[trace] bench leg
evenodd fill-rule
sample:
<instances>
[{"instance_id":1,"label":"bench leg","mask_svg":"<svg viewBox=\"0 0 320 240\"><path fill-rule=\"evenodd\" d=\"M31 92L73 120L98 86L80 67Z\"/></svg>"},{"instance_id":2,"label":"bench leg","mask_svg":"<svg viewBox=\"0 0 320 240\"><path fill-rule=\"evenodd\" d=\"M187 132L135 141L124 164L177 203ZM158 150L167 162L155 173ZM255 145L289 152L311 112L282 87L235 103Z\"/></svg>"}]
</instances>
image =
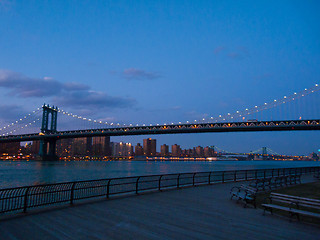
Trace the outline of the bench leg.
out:
<instances>
[{"instance_id":1,"label":"bench leg","mask_svg":"<svg viewBox=\"0 0 320 240\"><path fill-rule=\"evenodd\" d=\"M246 209L247 203L244 199L244 209L245 207Z\"/></svg>"},{"instance_id":2,"label":"bench leg","mask_svg":"<svg viewBox=\"0 0 320 240\"><path fill-rule=\"evenodd\" d=\"M264 216L266 211L270 211L271 215L273 215L272 208L271 208L264 206L264 213L263 214Z\"/></svg>"}]
</instances>

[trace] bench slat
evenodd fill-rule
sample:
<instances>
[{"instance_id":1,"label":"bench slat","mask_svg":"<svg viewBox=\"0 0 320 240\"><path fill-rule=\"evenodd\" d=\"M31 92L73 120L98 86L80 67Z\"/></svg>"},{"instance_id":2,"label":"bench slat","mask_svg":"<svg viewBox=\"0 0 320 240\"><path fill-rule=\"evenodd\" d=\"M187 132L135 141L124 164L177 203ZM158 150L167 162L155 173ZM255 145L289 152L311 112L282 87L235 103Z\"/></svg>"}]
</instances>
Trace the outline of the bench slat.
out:
<instances>
[{"instance_id":1,"label":"bench slat","mask_svg":"<svg viewBox=\"0 0 320 240\"><path fill-rule=\"evenodd\" d=\"M292 213L298 214L320 218L320 214L318 213L311 212L303 210L291 208L278 205L270 204L262 204L262 206L266 208L270 208L286 211Z\"/></svg>"},{"instance_id":2,"label":"bench slat","mask_svg":"<svg viewBox=\"0 0 320 240\"><path fill-rule=\"evenodd\" d=\"M293 199L300 200L305 200L310 202L319 203L320 203L320 200L315 199L305 198L302 197L289 195L276 193L271 193L272 196L276 196L280 197Z\"/></svg>"}]
</instances>

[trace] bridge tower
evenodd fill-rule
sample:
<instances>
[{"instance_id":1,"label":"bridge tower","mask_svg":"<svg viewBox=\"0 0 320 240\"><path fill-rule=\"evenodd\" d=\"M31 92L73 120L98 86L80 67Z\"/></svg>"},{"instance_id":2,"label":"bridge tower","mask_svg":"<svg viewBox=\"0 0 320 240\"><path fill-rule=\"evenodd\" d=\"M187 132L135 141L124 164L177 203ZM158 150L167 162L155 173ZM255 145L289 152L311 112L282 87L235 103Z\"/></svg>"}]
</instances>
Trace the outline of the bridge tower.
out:
<instances>
[{"instance_id":1,"label":"bridge tower","mask_svg":"<svg viewBox=\"0 0 320 240\"><path fill-rule=\"evenodd\" d=\"M262 152L263 160L266 160L267 158L267 148L266 147L262 147Z\"/></svg>"},{"instance_id":2,"label":"bridge tower","mask_svg":"<svg viewBox=\"0 0 320 240\"><path fill-rule=\"evenodd\" d=\"M266 147L262 147L262 153L263 155L267 155L267 148Z\"/></svg>"},{"instance_id":3,"label":"bridge tower","mask_svg":"<svg viewBox=\"0 0 320 240\"><path fill-rule=\"evenodd\" d=\"M42 108L43 110L42 122L41 129L41 133L45 135L46 134L55 133L57 130L57 117L58 109L53 106L53 107L44 104ZM57 160L56 151L56 139L48 139L44 138L44 140L41 140L40 143L39 155L42 157L42 160Z\"/></svg>"}]
</instances>

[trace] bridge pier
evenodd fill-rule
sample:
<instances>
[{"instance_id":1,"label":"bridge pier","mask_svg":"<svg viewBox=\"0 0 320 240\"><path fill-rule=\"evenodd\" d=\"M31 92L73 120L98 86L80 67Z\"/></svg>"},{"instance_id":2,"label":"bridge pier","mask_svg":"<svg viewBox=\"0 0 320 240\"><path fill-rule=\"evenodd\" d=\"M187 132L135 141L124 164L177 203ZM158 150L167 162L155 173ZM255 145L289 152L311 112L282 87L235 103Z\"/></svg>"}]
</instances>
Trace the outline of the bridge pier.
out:
<instances>
[{"instance_id":1,"label":"bridge pier","mask_svg":"<svg viewBox=\"0 0 320 240\"><path fill-rule=\"evenodd\" d=\"M52 140L41 140L40 142L39 155L41 158L41 159L45 161L58 160L58 156L56 154L56 140L54 139L50 139Z\"/></svg>"}]
</instances>

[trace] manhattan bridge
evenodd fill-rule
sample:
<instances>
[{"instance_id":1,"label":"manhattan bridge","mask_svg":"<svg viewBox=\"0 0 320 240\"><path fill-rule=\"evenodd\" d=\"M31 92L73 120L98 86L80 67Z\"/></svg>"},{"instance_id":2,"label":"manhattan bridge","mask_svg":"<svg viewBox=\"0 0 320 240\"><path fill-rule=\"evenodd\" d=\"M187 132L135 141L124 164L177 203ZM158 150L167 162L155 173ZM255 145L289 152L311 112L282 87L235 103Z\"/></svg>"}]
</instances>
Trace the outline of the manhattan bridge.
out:
<instances>
[{"instance_id":1,"label":"manhattan bridge","mask_svg":"<svg viewBox=\"0 0 320 240\"><path fill-rule=\"evenodd\" d=\"M283 98L270 100L261 104L239 110L235 112L221 115L217 115L207 118L177 122L151 124L147 123L142 124L122 123L108 122L97 120L87 117L77 115L66 111L59 107L51 106L45 104L21 118L9 124L0 127L0 143L35 141L40 141L40 150L39 155L44 159L56 159L56 144L57 140L69 138L77 138L103 136L117 136L140 135L191 133L224 132L247 132L270 131L281 131L320 130L320 111L319 107L320 93L319 95L320 86L317 84L312 87L281 97Z\"/></svg>"}]
</instances>

